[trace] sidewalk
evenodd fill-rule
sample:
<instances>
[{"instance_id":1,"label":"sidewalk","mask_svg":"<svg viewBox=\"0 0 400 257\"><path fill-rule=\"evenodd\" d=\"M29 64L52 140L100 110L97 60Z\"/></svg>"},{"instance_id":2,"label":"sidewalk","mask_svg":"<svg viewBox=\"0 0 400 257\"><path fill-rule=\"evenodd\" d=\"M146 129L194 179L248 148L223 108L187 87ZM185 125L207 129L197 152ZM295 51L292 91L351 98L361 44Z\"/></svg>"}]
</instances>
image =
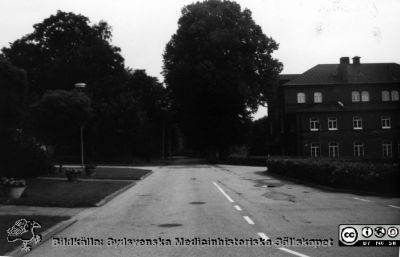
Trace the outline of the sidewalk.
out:
<instances>
[{"instance_id":1,"label":"sidewalk","mask_svg":"<svg viewBox=\"0 0 400 257\"><path fill-rule=\"evenodd\" d=\"M27 215L25 216L34 215L57 216L74 216L83 211L87 209L93 208L97 208L95 207L77 208L71 208L49 207L27 206L5 205L0 205L0 215Z\"/></svg>"},{"instance_id":2,"label":"sidewalk","mask_svg":"<svg viewBox=\"0 0 400 257\"><path fill-rule=\"evenodd\" d=\"M79 180L82 181L98 181L102 182L106 181L111 182L137 182L137 180L135 180L129 179L131 180L125 179L104 179L86 178L80 178L79 176ZM37 177L38 179L55 180L60 180L67 181L67 178L61 177Z\"/></svg>"}]
</instances>

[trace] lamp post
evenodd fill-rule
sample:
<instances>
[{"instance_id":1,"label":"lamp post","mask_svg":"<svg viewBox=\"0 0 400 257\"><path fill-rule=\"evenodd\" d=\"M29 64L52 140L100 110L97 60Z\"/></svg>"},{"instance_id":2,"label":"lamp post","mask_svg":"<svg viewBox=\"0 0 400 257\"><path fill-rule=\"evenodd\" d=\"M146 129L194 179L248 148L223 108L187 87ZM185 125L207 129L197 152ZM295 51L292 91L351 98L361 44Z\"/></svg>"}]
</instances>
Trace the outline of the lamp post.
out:
<instances>
[{"instance_id":1,"label":"lamp post","mask_svg":"<svg viewBox=\"0 0 400 257\"><path fill-rule=\"evenodd\" d=\"M80 128L80 133L81 149L81 165L83 169L84 167L84 148L83 131L83 125L81 125ZM83 92L81 91L86 87L86 83L75 83L75 88L79 90L79 92Z\"/></svg>"}]
</instances>

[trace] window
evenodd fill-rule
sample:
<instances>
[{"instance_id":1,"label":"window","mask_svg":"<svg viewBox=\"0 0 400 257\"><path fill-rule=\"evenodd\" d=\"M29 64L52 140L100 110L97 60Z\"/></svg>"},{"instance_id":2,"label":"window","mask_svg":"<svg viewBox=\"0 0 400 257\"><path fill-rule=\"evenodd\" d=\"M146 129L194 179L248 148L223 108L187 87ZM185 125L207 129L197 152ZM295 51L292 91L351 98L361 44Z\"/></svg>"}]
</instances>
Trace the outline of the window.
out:
<instances>
[{"instance_id":1,"label":"window","mask_svg":"<svg viewBox=\"0 0 400 257\"><path fill-rule=\"evenodd\" d=\"M391 118L388 116L383 116L382 115L381 120L382 129L390 129L391 127Z\"/></svg>"},{"instance_id":2,"label":"window","mask_svg":"<svg viewBox=\"0 0 400 257\"><path fill-rule=\"evenodd\" d=\"M320 155L320 147L319 143L311 143L310 148L311 146L310 152L312 157L319 157Z\"/></svg>"},{"instance_id":3,"label":"window","mask_svg":"<svg viewBox=\"0 0 400 257\"><path fill-rule=\"evenodd\" d=\"M396 90L392 90L391 93L391 97L392 101L399 101L399 92Z\"/></svg>"},{"instance_id":4,"label":"window","mask_svg":"<svg viewBox=\"0 0 400 257\"><path fill-rule=\"evenodd\" d=\"M297 103L304 103L306 102L306 98L305 93L299 92L301 93L297 93Z\"/></svg>"},{"instance_id":5,"label":"window","mask_svg":"<svg viewBox=\"0 0 400 257\"><path fill-rule=\"evenodd\" d=\"M354 156L357 157L363 157L364 155L364 143L362 142L354 142Z\"/></svg>"},{"instance_id":6,"label":"window","mask_svg":"<svg viewBox=\"0 0 400 257\"><path fill-rule=\"evenodd\" d=\"M388 158L392 157L392 143L389 141L384 141L382 145L383 155L383 157L387 157Z\"/></svg>"},{"instance_id":7,"label":"window","mask_svg":"<svg viewBox=\"0 0 400 257\"><path fill-rule=\"evenodd\" d=\"M334 142L328 144L329 153L329 157L335 158L339 157L339 144Z\"/></svg>"},{"instance_id":8,"label":"window","mask_svg":"<svg viewBox=\"0 0 400 257\"><path fill-rule=\"evenodd\" d=\"M363 127L362 122L362 118L358 116L354 116L353 119L353 129L358 130L362 129Z\"/></svg>"},{"instance_id":9,"label":"window","mask_svg":"<svg viewBox=\"0 0 400 257\"><path fill-rule=\"evenodd\" d=\"M328 117L328 130L338 130L337 122L337 118L335 117Z\"/></svg>"},{"instance_id":10,"label":"window","mask_svg":"<svg viewBox=\"0 0 400 257\"><path fill-rule=\"evenodd\" d=\"M382 101L387 102L385 101L390 101L390 92L388 91L382 91Z\"/></svg>"},{"instance_id":11,"label":"window","mask_svg":"<svg viewBox=\"0 0 400 257\"><path fill-rule=\"evenodd\" d=\"M311 117L310 120L310 130L313 131L318 131L319 129L319 119L314 117Z\"/></svg>"},{"instance_id":12,"label":"window","mask_svg":"<svg viewBox=\"0 0 400 257\"><path fill-rule=\"evenodd\" d=\"M322 101L322 93L320 92L315 92L314 95L314 102L317 103L322 103L323 99Z\"/></svg>"},{"instance_id":13,"label":"window","mask_svg":"<svg viewBox=\"0 0 400 257\"><path fill-rule=\"evenodd\" d=\"M360 100L360 93L357 91L353 91L352 94L352 102L359 102Z\"/></svg>"},{"instance_id":14,"label":"window","mask_svg":"<svg viewBox=\"0 0 400 257\"><path fill-rule=\"evenodd\" d=\"M369 102L370 100L369 92L367 91L362 91L361 94L361 101L364 102Z\"/></svg>"}]
</instances>

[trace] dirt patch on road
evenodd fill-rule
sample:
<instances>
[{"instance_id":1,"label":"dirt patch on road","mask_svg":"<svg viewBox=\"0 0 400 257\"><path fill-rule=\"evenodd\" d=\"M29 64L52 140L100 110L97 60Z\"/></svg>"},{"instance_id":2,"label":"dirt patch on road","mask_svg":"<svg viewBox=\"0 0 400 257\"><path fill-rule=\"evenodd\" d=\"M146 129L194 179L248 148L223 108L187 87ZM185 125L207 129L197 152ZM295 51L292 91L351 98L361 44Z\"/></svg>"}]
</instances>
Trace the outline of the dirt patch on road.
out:
<instances>
[{"instance_id":1,"label":"dirt patch on road","mask_svg":"<svg viewBox=\"0 0 400 257\"><path fill-rule=\"evenodd\" d=\"M278 180L268 179L245 179L251 181L254 183L254 187L258 187L271 188L280 187L286 185Z\"/></svg>"},{"instance_id":2,"label":"dirt patch on road","mask_svg":"<svg viewBox=\"0 0 400 257\"><path fill-rule=\"evenodd\" d=\"M201 204L205 204L205 202L197 201L199 202L190 202L190 204L198 205Z\"/></svg>"},{"instance_id":3,"label":"dirt patch on road","mask_svg":"<svg viewBox=\"0 0 400 257\"><path fill-rule=\"evenodd\" d=\"M271 191L263 194L264 197L275 200L282 201L287 201L295 203L296 201L296 197L292 195L278 192L272 191Z\"/></svg>"},{"instance_id":4,"label":"dirt patch on road","mask_svg":"<svg viewBox=\"0 0 400 257\"><path fill-rule=\"evenodd\" d=\"M159 224L158 227L162 227L166 228L177 227L182 226L182 224L174 223L168 223L166 224Z\"/></svg>"}]
</instances>

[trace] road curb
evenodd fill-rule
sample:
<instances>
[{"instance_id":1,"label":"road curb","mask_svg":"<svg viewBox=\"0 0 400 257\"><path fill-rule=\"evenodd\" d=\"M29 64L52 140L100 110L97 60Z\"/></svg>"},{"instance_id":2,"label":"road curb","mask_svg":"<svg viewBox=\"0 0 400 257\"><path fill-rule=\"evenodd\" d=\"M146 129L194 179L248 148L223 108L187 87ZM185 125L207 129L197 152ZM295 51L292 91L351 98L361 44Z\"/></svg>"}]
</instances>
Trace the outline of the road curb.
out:
<instances>
[{"instance_id":1,"label":"road curb","mask_svg":"<svg viewBox=\"0 0 400 257\"><path fill-rule=\"evenodd\" d=\"M150 170L151 171L142 176L139 180L143 180L152 174L153 172L154 171Z\"/></svg>"},{"instance_id":2,"label":"road curb","mask_svg":"<svg viewBox=\"0 0 400 257\"><path fill-rule=\"evenodd\" d=\"M134 186L137 183L133 182L128 185L122 188L107 196L98 202L99 203L94 204L95 207L99 207L104 205L116 197L120 194L126 191L130 188Z\"/></svg>"},{"instance_id":3,"label":"road curb","mask_svg":"<svg viewBox=\"0 0 400 257\"><path fill-rule=\"evenodd\" d=\"M117 191L107 196L101 200L97 203L96 202L95 207L99 207L104 205L116 197L120 194L121 194L126 191L130 188L136 184L136 183L134 180L133 182ZM152 170L144 175L138 180L136 181L140 181L144 179L148 176L152 174L153 172Z\"/></svg>"},{"instance_id":4,"label":"road curb","mask_svg":"<svg viewBox=\"0 0 400 257\"><path fill-rule=\"evenodd\" d=\"M48 240L54 235L59 233L67 228L76 222L77 222L77 219L73 218L69 219L61 222L53 226L44 232L42 234L42 238L41 242L36 245L33 246L31 251L32 251L40 245L47 241ZM21 257L31 252L27 252L21 251L20 247L18 247L18 248L4 255L6 256L19 257Z\"/></svg>"}]
</instances>

